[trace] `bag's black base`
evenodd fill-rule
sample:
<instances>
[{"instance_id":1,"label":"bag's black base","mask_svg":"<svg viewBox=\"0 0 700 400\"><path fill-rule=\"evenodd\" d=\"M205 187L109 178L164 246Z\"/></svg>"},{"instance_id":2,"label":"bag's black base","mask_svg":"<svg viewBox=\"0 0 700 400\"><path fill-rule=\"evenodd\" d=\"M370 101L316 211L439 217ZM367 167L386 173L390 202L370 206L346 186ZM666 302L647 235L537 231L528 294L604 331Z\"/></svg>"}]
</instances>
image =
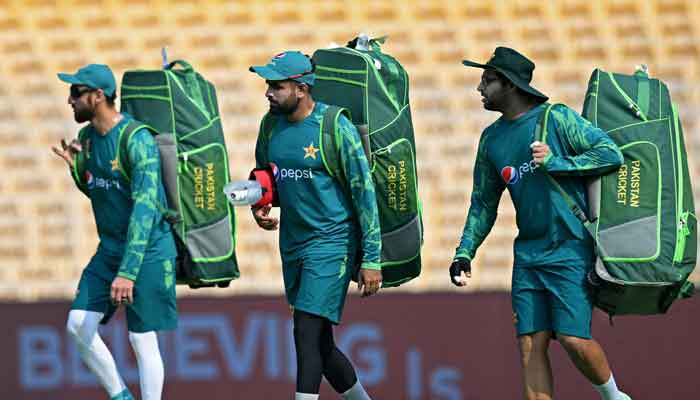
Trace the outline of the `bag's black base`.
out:
<instances>
[{"instance_id":1,"label":"bag's black base","mask_svg":"<svg viewBox=\"0 0 700 400\"><path fill-rule=\"evenodd\" d=\"M649 315L666 313L671 305L681 292L685 292L683 284L635 285L627 283L621 284L606 280L599 276L593 269L588 276L588 281L594 305L611 316L618 315Z\"/></svg>"}]
</instances>

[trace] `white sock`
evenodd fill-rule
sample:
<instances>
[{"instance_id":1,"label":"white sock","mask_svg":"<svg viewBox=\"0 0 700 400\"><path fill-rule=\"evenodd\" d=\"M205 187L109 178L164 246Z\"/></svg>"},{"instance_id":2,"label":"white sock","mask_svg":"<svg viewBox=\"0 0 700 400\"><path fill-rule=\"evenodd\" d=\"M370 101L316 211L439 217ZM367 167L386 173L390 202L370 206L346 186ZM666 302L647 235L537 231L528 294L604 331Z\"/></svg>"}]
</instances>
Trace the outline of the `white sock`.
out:
<instances>
[{"instance_id":1,"label":"white sock","mask_svg":"<svg viewBox=\"0 0 700 400\"><path fill-rule=\"evenodd\" d=\"M319 398L319 394L313 394L301 393L297 392L296 394L295 392L295 400L316 400Z\"/></svg>"},{"instance_id":2,"label":"white sock","mask_svg":"<svg viewBox=\"0 0 700 400\"><path fill-rule=\"evenodd\" d=\"M617 386L614 378L611 373L610 379L606 383L599 385L593 385L595 389L599 392L602 400L617 400L624 399L623 394L619 390Z\"/></svg>"},{"instance_id":3,"label":"white sock","mask_svg":"<svg viewBox=\"0 0 700 400\"><path fill-rule=\"evenodd\" d=\"M101 338L97 330L100 322L104 314L98 312L82 310L70 310L66 327L69 335L74 341L78 351L82 359L87 366L97 377L102 387L106 390L110 397L114 397L124 391L126 387L122 379L117 370L115 362L110 352Z\"/></svg>"},{"instance_id":4,"label":"white sock","mask_svg":"<svg viewBox=\"0 0 700 400\"><path fill-rule=\"evenodd\" d=\"M341 397L346 400L371 400L371 399L361 384L358 380L350 389L345 392L341 394Z\"/></svg>"},{"instance_id":5,"label":"white sock","mask_svg":"<svg viewBox=\"0 0 700 400\"><path fill-rule=\"evenodd\" d=\"M160 400L164 381L164 367L158 345L158 340L155 330L150 332L140 333L129 332L129 339L136 356L139 372L141 395L142 400Z\"/></svg>"}]
</instances>

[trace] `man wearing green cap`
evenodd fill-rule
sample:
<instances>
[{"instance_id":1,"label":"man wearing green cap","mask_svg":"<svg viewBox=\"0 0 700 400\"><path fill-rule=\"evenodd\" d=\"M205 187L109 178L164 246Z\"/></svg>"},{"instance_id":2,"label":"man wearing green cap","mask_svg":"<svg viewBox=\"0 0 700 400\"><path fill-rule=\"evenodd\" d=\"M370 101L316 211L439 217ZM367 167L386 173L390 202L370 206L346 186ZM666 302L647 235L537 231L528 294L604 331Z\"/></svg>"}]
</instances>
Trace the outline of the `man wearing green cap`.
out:
<instances>
[{"instance_id":1,"label":"man wearing green cap","mask_svg":"<svg viewBox=\"0 0 700 400\"><path fill-rule=\"evenodd\" d=\"M558 340L576 366L596 388L604 400L626 400L630 397L618 390L603 350L590 334L592 303L586 288L586 276L594 261L594 245L584 226L569 208L562 194L550 183L548 174L554 177L581 210L588 210L585 178L616 170L622 164L622 155L612 139L565 105L554 105L546 123L546 144L535 140L536 125L546 106L547 97L530 85L534 64L523 55L509 48L499 46L486 64L464 61L464 65L484 69L478 89L485 109L498 112L503 115L483 131L476 158L470 207L462 238L450 269L450 278L455 285L464 286L471 275L471 260L494 224L502 192L507 188L514 204L519 232L514 244L514 264L512 280L512 302L524 379L524 394L526 399L551 399L553 394L553 379L547 351L550 340Z\"/></svg>"},{"instance_id":2,"label":"man wearing green cap","mask_svg":"<svg viewBox=\"0 0 700 400\"><path fill-rule=\"evenodd\" d=\"M313 100L311 93L315 78L313 64L308 57L298 51L289 51L276 55L267 65L251 67L251 71L264 78L268 86L266 93L270 115L277 119L264 146L260 139L266 137L263 123L256 148L257 168L272 167L280 209L280 221L269 215L270 205L254 210L254 217L259 226L267 230L280 229L279 241L286 295L294 310L294 336L297 358L296 400L316 400L323 375L343 399L358 400L369 399L350 362L334 343L332 325L340 322L346 294L355 265L360 265L358 284L363 296L373 295L381 285L381 272L379 263L381 243L378 210L369 168L357 130L349 120L341 115L337 123L339 160L346 179L341 180L329 174L324 167L320 141L321 123L329 106Z\"/></svg>"},{"instance_id":3,"label":"man wearing green cap","mask_svg":"<svg viewBox=\"0 0 700 400\"><path fill-rule=\"evenodd\" d=\"M121 171L117 155L118 139L131 118L115 109L116 83L110 67L91 63L74 74L58 74L59 79L71 84L68 100L77 123L90 122L79 132L79 138L68 143L63 139L60 147L53 147L53 151L66 161L79 188L90 199L100 240L96 253L83 271L67 322L67 331L76 344L83 361L95 373L111 399L126 400L133 399L116 368L114 360L98 332L98 324L107 322L121 304L125 306L130 341L138 362L142 400L160 400L164 378L164 371L155 331L175 328L177 323L174 266L176 250L170 226L158 209L158 204L167 204L161 177L159 153L154 139L146 129L135 130L126 149L131 164L130 179Z\"/></svg>"}]
</instances>

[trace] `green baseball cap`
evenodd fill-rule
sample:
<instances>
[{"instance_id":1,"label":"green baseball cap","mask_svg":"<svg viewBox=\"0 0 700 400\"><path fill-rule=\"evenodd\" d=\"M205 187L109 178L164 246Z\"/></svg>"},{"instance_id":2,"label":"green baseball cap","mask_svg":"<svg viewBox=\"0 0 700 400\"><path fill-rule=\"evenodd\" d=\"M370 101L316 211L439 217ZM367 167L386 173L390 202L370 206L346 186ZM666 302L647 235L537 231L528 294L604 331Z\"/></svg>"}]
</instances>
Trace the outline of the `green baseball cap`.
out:
<instances>
[{"instance_id":1,"label":"green baseball cap","mask_svg":"<svg viewBox=\"0 0 700 400\"><path fill-rule=\"evenodd\" d=\"M548 100L548 97L530 85L532 79L532 75L535 68L535 64L525 56L513 49L506 47L497 47L494 53L488 61L484 64L479 63L467 60L463 60L463 65L470 67L474 67L486 69L493 69L501 73L517 87L534 96L539 98L543 101Z\"/></svg>"},{"instance_id":2,"label":"green baseball cap","mask_svg":"<svg viewBox=\"0 0 700 400\"><path fill-rule=\"evenodd\" d=\"M315 81L315 77L313 65L308 57L299 51L288 51L278 54L273 57L268 64L261 66L251 66L249 70L256 73L263 78L267 80L274 81L288 80L289 79L312 86Z\"/></svg>"},{"instance_id":3,"label":"green baseball cap","mask_svg":"<svg viewBox=\"0 0 700 400\"><path fill-rule=\"evenodd\" d=\"M57 74L58 78L63 81L75 85L83 85L93 89L101 89L107 97L112 97L116 91L116 82L113 74L111 70L108 66L101 64L90 64L79 69L75 74L61 73Z\"/></svg>"}]
</instances>

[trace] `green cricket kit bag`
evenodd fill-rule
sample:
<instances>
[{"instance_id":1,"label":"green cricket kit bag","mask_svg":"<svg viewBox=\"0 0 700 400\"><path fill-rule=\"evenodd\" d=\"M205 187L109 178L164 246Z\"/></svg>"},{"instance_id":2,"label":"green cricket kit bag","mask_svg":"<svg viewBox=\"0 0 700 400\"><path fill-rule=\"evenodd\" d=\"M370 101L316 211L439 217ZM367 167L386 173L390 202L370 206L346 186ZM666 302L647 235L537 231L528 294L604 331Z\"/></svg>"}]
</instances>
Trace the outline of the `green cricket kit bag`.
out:
<instances>
[{"instance_id":1,"label":"green cricket kit bag","mask_svg":"<svg viewBox=\"0 0 700 400\"><path fill-rule=\"evenodd\" d=\"M161 154L162 174L172 218L170 218L178 245L178 262L177 275L178 283L187 284L191 287L214 286L225 287L239 275L235 250L235 214L223 192L223 187L230 181L227 152L218 107L215 88L186 62L179 60L166 65L163 70L139 70L126 72L123 77L121 91L121 110L129 114L154 133ZM125 158L127 144L130 136L128 132L120 137L120 158ZM129 161L120 159L120 164Z\"/></svg>"},{"instance_id":2,"label":"green cricket kit bag","mask_svg":"<svg viewBox=\"0 0 700 400\"><path fill-rule=\"evenodd\" d=\"M381 261L384 287L397 286L418 276L421 268L420 254L423 230L421 212L421 205L418 193L414 135L409 102L409 78L404 68L395 58L381 51L380 45L384 43L384 38L370 39L362 35L343 47L317 50L312 57L315 64L316 82L312 93L315 99L349 110L352 121L358 129L369 161L376 192L382 236Z\"/></svg>"},{"instance_id":3,"label":"green cricket kit bag","mask_svg":"<svg viewBox=\"0 0 700 400\"><path fill-rule=\"evenodd\" d=\"M612 315L665 313L676 298L691 296L693 286L687 279L695 266L697 254L697 224L683 133L676 106L672 103L667 86L659 80L650 78L644 66L631 76L596 69L590 79L583 110L583 116L606 132L619 147L624 157L624 162L620 169L595 180L589 190L591 222L590 227L597 245L597 263L590 278L595 295L595 305Z\"/></svg>"}]
</instances>

